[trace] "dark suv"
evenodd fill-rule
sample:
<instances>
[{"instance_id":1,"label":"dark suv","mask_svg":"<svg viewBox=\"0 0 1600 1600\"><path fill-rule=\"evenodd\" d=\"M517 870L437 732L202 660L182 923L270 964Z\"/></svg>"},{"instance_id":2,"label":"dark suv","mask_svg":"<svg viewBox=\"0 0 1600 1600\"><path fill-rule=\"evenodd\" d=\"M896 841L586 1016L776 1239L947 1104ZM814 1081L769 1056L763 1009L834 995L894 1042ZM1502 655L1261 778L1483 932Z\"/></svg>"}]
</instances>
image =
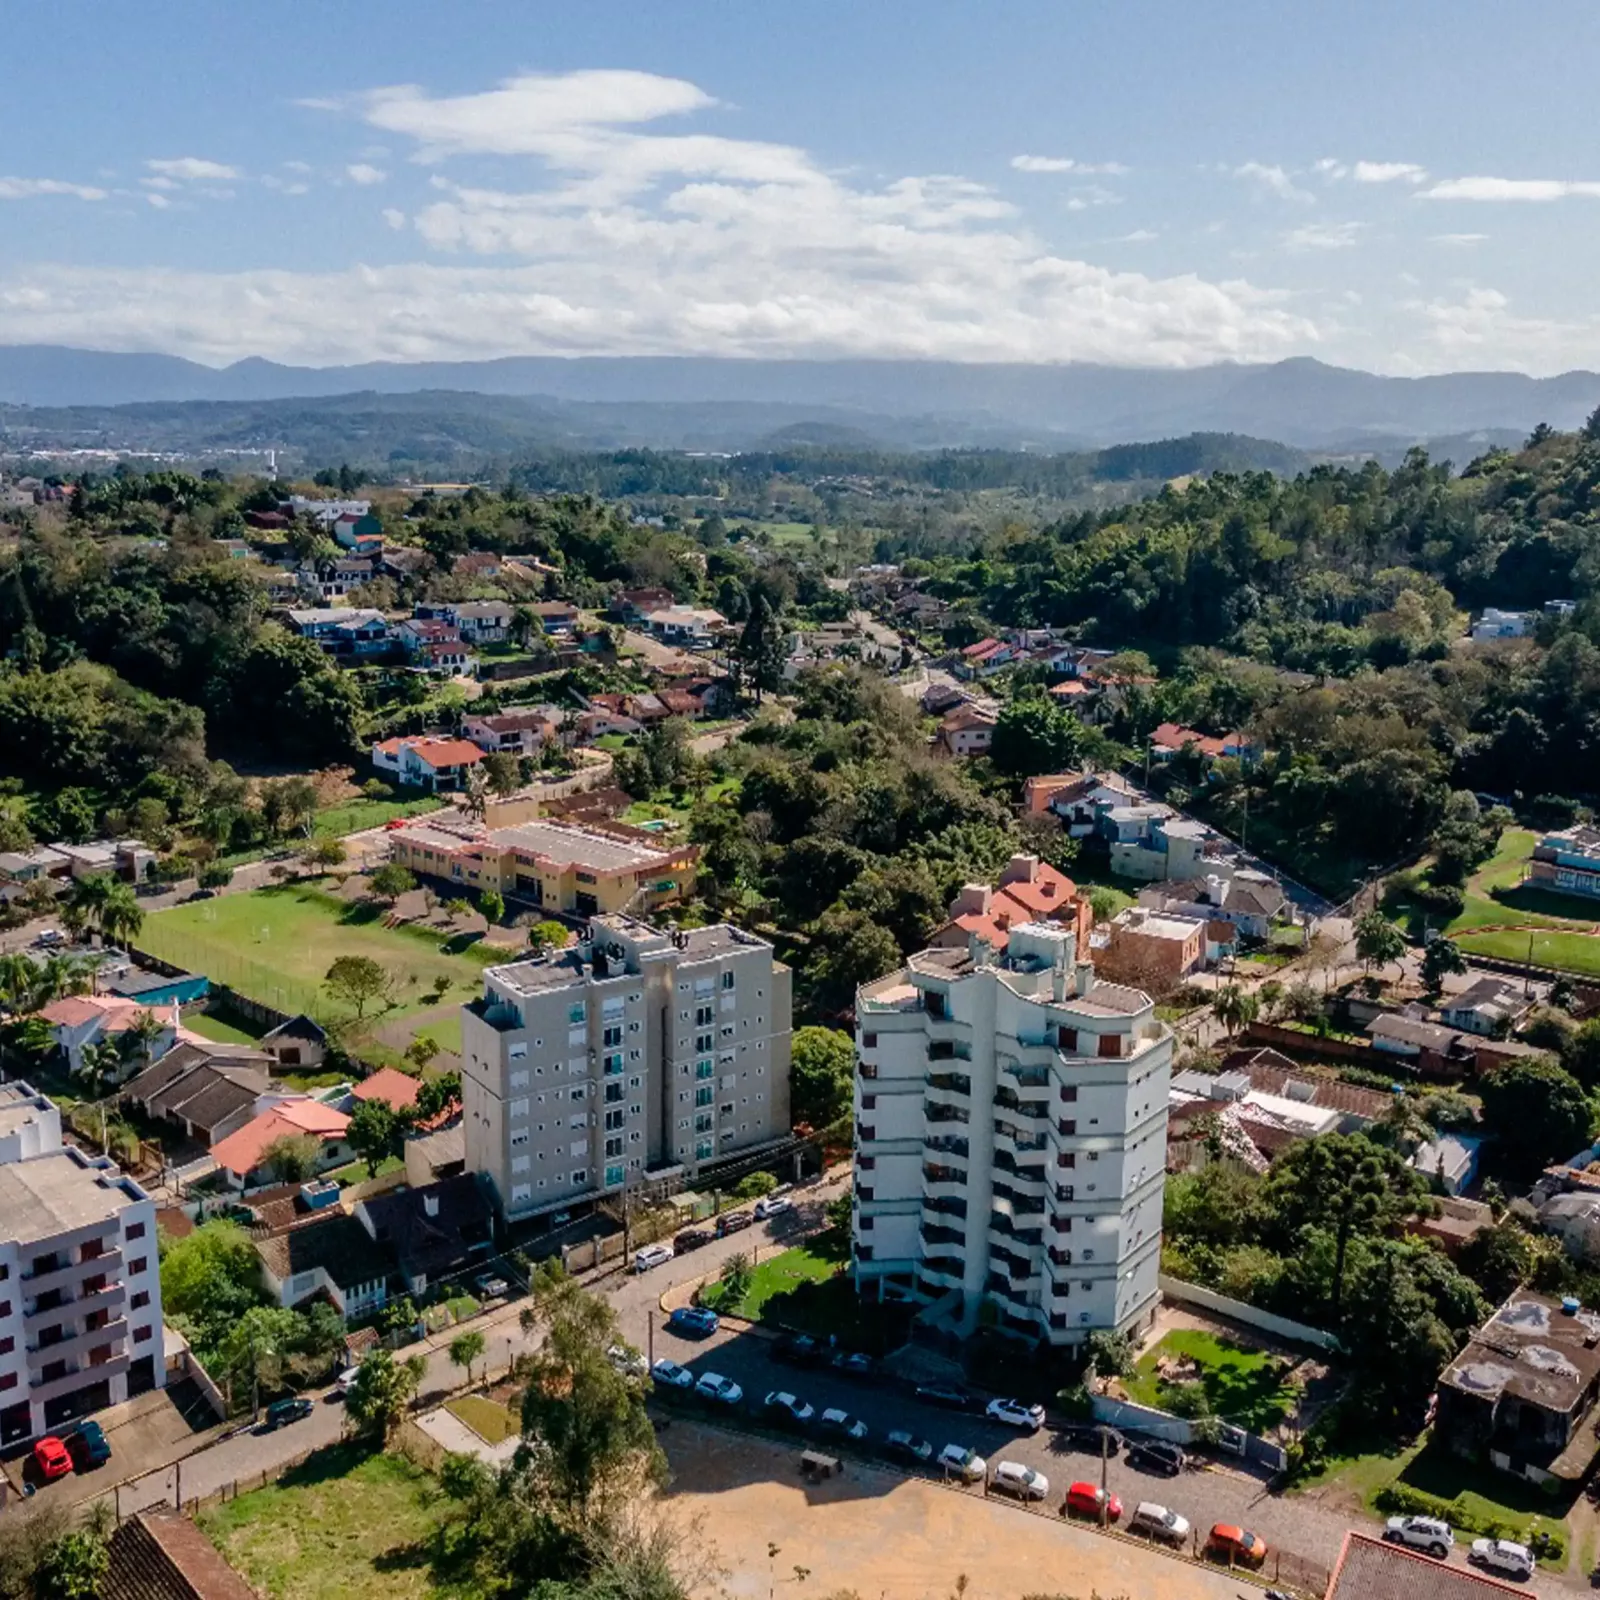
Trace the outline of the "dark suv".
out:
<instances>
[{"instance_id":1,"label":"dark suv","mask_svg":"<svg viewBox=\"0 0 1600 1600\"><path fill-rule=\"evenodd\" d=\"M1166 1440L1148 1439L1129 1439L1127 1447L1127 1461L1129 1465L1171 1476L1179 1474L1185 1466L1185 1455L1180 1447Z\"/></svg>"}]
</instances>

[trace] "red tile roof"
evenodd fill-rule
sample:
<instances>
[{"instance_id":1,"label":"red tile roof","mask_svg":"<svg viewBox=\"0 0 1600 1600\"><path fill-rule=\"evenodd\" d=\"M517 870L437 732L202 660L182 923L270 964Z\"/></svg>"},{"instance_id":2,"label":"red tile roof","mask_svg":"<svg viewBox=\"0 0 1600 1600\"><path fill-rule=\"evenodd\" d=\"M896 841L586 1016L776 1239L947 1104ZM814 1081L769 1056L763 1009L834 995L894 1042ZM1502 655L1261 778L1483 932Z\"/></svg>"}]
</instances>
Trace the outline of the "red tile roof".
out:
<instances>
[{"instance_id":1,"label":"red tile roof","mask_svg":"<svg viewBox=\"0 0 1600 1600\"><path fill-rule=\"evenodd\" d=\"M974 659L996 648L1001 642L991 637L989 637L963 648L961 654L970 659Z\"/></svg>"},{"instance_id":2,"label":"red tile roof","mask_svg":"<svg viewBox=\"0 0 1600 1600\"><path fill-rule=\"evenodd\" d=\"M242 1176L256 1169L268 1149L280 1139L308 1134L326 1141L342 1136L349 1124L349 1116L320 1102L306 1099L286 1102L256 1117L213 1146L211 1154L219 1167Z\"/></svg>"},{"instance_id":3,"label":"red tile roof","mask_svg":"<svg viewBox=\"0 0 1600 1600\"><path fill-rule=\"evenodd\" d=\"M410 746L412 754L426 765L436 768L476 764L484 759L484 752L476 745L465 739L422 740Z\"/></svg>"},{"instance_id":4,"label":"red tile roof","mask_svg":"<svg viewBox=\"0 0 1600 1600\"><path fill-rule=\"evenodd\" d=\"M413 1106L417 1101L420 1087L419 1080L390 1067L383 1067L355 1085L352 1092L356 1099L364 1101L381 1100L397 1111Z\"/></svg>"}]
</instances>

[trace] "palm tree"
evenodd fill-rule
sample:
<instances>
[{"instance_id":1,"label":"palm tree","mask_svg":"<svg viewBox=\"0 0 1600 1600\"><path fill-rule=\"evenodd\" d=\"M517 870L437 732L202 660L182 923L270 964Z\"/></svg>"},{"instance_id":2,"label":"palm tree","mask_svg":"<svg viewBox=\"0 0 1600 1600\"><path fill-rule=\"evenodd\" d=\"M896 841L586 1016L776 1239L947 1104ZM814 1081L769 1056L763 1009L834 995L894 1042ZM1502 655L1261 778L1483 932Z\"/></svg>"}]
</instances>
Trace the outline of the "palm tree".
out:
<instances>
[{"instance_id":1,"label":"palm tree","mask_svg":"<svg viewBox=\"0 0 1600 1600\"><path fill-rule=\"evenodd\" d=\"M167 1031L168 1025L150 1009L137 1012L123 1035L124 1039L139 1052L143 1067L151 1066L155 1042Z\"/></svg>"},{"instance_id":2,"label":"palm tree","mask_svg":"<svg viewBox=\"0 0 1600 1600\"><path fill-rule=\"evenodd\" d=\"M462 795L462 808L468 817L481 823L486 819L488 788L486 778L478 768L474 767L468 771Z\"/></svg>"},{"instance_id":3,"label":"palm tree","mask_svg":"<svg viewBox=\"0 0 1600 1600\"><path fill-rule=\"evenodd\" d=\"M1217 1019L1223 1023L1230 1039L1242 1028L1255 1021L1259 1014L1260 1004L1256 996L1243 990L1236 984L1230 984L1217 993L1212 1003L1212 1009Z\"/></svg>"},{"instance_id":4,"label":"palm tree","mask_svg":"<svg viewBox=\"0 0 1600 1600\"><path fill-rule=\"evenodd\" d=\"M92 993L97 968L94 962L85 958L52 955L37 971L31 999L35 1009L65 996Z\"/></svg>"},{"instance_id":5,"label":"palm tree","mask_svg":"<svg viewBox=\"0 0 1600 1600\"><path fill-rule=\"evenodd\" d=\"M79 930L102 927L102 914L112 894L115 880L104 874L95 874L76 881L64 909L64 916L78 923Z\"/></svg>"},{"instance_id":6,"label":"palm tree","mask_svg":"<svg viewBox=\"0 0 1600 1600\"><path fill-rule=\"evenodd\" d=\"M120 1046L108 1037L82 1047L79 1064L72 1074L84 1083L88 1098L97 1100L103 1097L108 1087L116 1081L120 1074L124 1059Z\"/></svg>"},{"instance_id":7,"label":"palm tree","mask_svg":"<svg viewBox=\"0 0 1600 1600\"><path fill-rule=\"evenodd\" d=\"M31 1001L39 971L29 956L19 953L0 956L0 1002L15 1011L32 1010Z\"/></svg>"},{"instance_id":8,"label":"palm tree","mask_svg":"<svg viewBox=\"0 0 1600 1600\"><path fill-rule=\"evenodd\" d=\"M100 909L99 920L102 936L105 942L127 946L143 926L144 912L131 885L115 881Z\"/></svg>"}]
</instances>

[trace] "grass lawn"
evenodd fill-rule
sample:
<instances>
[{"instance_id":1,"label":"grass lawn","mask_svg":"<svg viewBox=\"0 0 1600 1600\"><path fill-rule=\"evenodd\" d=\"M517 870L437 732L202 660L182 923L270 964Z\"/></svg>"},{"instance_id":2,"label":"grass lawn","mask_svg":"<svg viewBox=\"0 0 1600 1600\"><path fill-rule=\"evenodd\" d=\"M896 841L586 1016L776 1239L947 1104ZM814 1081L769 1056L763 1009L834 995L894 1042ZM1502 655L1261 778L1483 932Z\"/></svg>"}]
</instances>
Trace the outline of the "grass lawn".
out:
<instances>
[{"instance_id":1,"label":"grass lawn","mask_svg":"<svg viewBox=\"0 0 1600 1600\"><path fill-rule=\"evenodd\" d=\"M250 1031L252 1026L247 1019L231 1011L219 1010L207 1013L193 1012L183 1018L185 1027L207 1039L220 1043L253 1044L261 1035L260 1031Z\"/></svg>"},{"instance_id":2,"label":"grass lawn","mask_svg":"<svg viewBox=\"0 0 1600 1600\"><path fill-rule=\"evenodd\" d=\"M594 747L614 754L629 747L633 742L631 736L620 733L612 733L598 737L592 741Z\"/></svg>"},{"instance_id":3,"label":"grass lawn","mask_svg":"<svg viewBox=\"0 0 1600 1600\"><path fill-rule=\"evenodd\" d=\"M1286 1363L1268 1352L1250 1349L1200 1330L1177 1330L1170 1332L1140 1360L1133 1376L1124 1382L1130 1397L1138 1403L1165 1409L1172 1390L1158 1379L1155 1368L1160 1358L1187 1357L1199 1363L1200 1383L1214 1412L1225 1420L1259 1435L1274 1426L1294 1409L1299 1391L1280 1376Z\"/></svg>"},{"instance_id":4,"label":"grass lawn","mask_svg":"<svg viewBox=\"0 0 1600 1600\"><path fill-rule=\"evenodd\" d=\"M519 1430L516 1422L505 1406L480 1395L464 1395L446 1402L446 1409L490 1445L498 1444L515 1435Z\"/></svg>"},{"instance_id":5,"label":"grass lawn","mask_svg":"<svg viewBox=\"0 0 1600 1600\"><path fill-rule=\"evenodd\" d=\"M379 827L394 819L423 815L442 808L444 802L434 797L420 797L408 800L359 798L318 811L315 821L315 835L338 837Z\"/></svg>"},{"instance_id":6,"label":"grass lawn","mask_svg":"<svg viewBox=\"0 0 1600 1600\"><path fill-rule=\"evenodd\" d=\"M709 1285L702 1291L701 1302L714 1309L754 1320L760 1319L767 1304L776 1297L789 1295L802 1283L817 1283L831 1278L841 1270L840 1262L814 1253L802 1246L790 1249L761 1262L754 1270L750 1287L743 1299L736 1304L726 1302L726 1295L720 1283Z\"/></svg>"},{"instance_id":7,"label":"grass lawn","mask_svg":"<svg viewBox=\"0 0 1600 1600\"><path fill-rule=\"evenodd\" d=\"M430 1038L443 1050L460 1055L462 1048L461 1022L458 1013L448 1017L431 1020L418 1030L419 1035L425 1035Z\"/></svg>"},{"instance_id":8,"label":"grass lawn","mask_svg":"<svg viewBox=\"0 0 1600 1600\"><path fill-rule=\"evenodd\" d=\"M346 1186L368 1181L369 1176L365 1160L358 1160L328 1172L323 1176ZM379 1165L373 1178L386 1176L396 1171L403 1171L405 1163L402 1157L391 1156L384 1159Z\"/></svg>"},{"instance_id":9,"label":"grass lawn","mask_svg":"<svg viewBox=\"0 0 1600 1600\"><path fill-rule=\"evenodd\" d=\"M375 907L342 901L313 883L298 883L185 904L147 917L138 943L150 952L288 1013L306 1012L323 1020L348 1020L352 1011L335 1003L321 984L329 966L340 956L368 956L378 961L391 976L393 997L389 1011L376 1002L366 1013L370 1021L416 1012L453 998L464 999L480 991L482 966L501 957L479 942L448 952L445 939L431 930L385 927ZM438 1000L431 997L430 986L440 977L448 979L452 988Z\"/></svg>"},{"instance_id":10,"label":"grass lawn","mask_svg":"<svg viewBox=\"0 0 1600 1600\"><path fill-rule=\"evenodd\" d=\"M390 1600L428 1600L464 1592L434 1583L427 1549L448 1508L430 1476L397 1455L372 1454L357 1446L339 1445L318 1452L278 1483L201 1512L200 1526L225 1555L268 1600L364 1600L380 1593Z\"/></svg>"}]
</instances>

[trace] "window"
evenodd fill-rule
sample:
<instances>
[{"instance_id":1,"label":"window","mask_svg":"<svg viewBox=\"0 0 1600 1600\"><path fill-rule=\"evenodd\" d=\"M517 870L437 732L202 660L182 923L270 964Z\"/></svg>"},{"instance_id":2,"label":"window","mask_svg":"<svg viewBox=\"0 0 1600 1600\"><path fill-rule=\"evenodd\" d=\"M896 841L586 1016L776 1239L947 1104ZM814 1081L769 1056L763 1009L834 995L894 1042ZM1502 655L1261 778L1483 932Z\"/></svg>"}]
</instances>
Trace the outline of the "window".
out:
<instances>
[{"instance_id":1,"label":"window","mask_svg":"<svg viewBox=\"0 0 1600 1600\"><path fill-rule=\"evenodd\" d=\"M709 1159L715 1154L715 1141L707 1137L696 1141L696 1159L700 1160Z\"/></svg>"},{"instance_id":2,"label":"window","mask_svg":"<svg viewBox=\"0 0 1600 1600\"><path fill-rule=\"evenodd\" d=\"M8 1390L16 1386L18 1379L18 1373L12 1371L0 1375L0 1391Z\"/></svg>"},{"instance_id":3,"label":"window","mask_svg":"<svg viewBox=\"0 0 1600 1600\"><path fill-rule=\"evenodd\" d=\"M578 1003L569 1006L569 1024L585 1023L587 1019L586 1004Z\"/></svg>"},{"instance_id":4,"label":"window","mask_svg":"<svg viewBox=\"0 0 1600 1600\"><path fill-rule=\"evenodd\" d=\"M526 1069L522 1069L510 1074L509 1085L513 1090L527 1087L530 1080L530 1072Z\"/></svg>"},{"instance_id":5,"label":"window","mask_svg":"<svg viewBox=\"0 0 1600 1600\"><path fill-rule=\"evenodd\" d=\"M1121 1043L1122 1036L1117 1034L1106 1034L1100 1036L1098 1042L1098 1056L1103 1057L1114 1058L1122 1056Z\"/></svg>"},{"instance_id":6,"label":"window","mask_svg":"<svg viewBox=\"0 0 1600 1600\"><path fill-rule=\"evenodd\" d=\"M708 1025L714 1021L715 1008L709 1005L701 1005L696 1008L695 1020L697 1025Z\"/></svg>"},{"instance_id":7,"label":"window","mask_svg":"<svg viewBox=\"0 0 1600 1600\"><path fill-rule=\"evenodd\" d=\"M572 1102L581 1103L587 1098L587 1084L573 1087L569 1092L569 1097Z\"/></svg>"},{"instance_id":8,"label":"window","mask_svg":"<svg viewBox=\"0 0 1600 1600\"><path fill-rule=\"evenodd\" d=\"M708 1084L695 1089L695 1106L710 1106L714 1099L714 1086Z\"/></svg>"},{"instance_id":9,"label":"window","mask_svg":"<svg viewBox=\"0 0 1600 1600\"><path fill-rule=\"evenodd\" d=\"M1077 1086L1064 1086L1059 1088L1059 1098L1064 1103L1076 1103L1078 1096Z\"/></svg>"},{"instance_id":10,"label":"window","mask_svg":"<svg viewBox=\"0 0 1600 1600\"><path fill-rule=\"evenodd\" d=\"M513 1149L528 1145L530 1138L527 1128L512 1133L509 1143Z\"/></svg>"},{"instance_id":11,"label":"window","mask_svg":"<svg viewBox=\"0 0 1600 1600\"><path fill-rule=\"evenodd\" d=\"M643 1083L642 1077L636 1075L629 1078L629 1086L631 1090L638 1090L642 1089Z\"/></svg>"},{"instance_id":12,"label":"window","mask_svg":"<svg viewBox=\"0 0 1600 1600\"><path fill-rule=\"evenodd\" d=\"M1073 1053L1077 1051L1078 1045L1078 1031L1075 1027L1061 1026L1058 1030L1058 1049L1068 1053Z\"/></svg>"},{"instance_id":13,"label":"window","mask_svg":"<svg viewBox=\"0 0 1600 1600\"><path fill-rule=\"evenodd\" d=\"M148 1264L147 1258L141 1257L128 1262L128 1272L132 1275L139 1275L146 1271Z\"/></svg>"},{"instance_id":14,"label":"window","mask_svg":"<svg viewBox=\"0 0 1600 1600\"><path fill-rule=\"evenodd\" d=\"M0 1341L0 1355L9 1355L13 1353L15 1346L15 1341L13 1336L4 1336Z\"/></svg>"},{"instance_id":15,"label":"window","mask_svg":"<svg viewBox=\"0 0 1600 1600\"><path fill-rule=\"evenodd\" d=\"M604 1101L608 1104L619 1103L623 1100L626 1090L621 1082L605 1084Z\"/></svg>"},{"instance_id":16,"label":"window","mask_svg":"<svg viewBox=\"0 0 1600 1600\"><path fill-rule=\"evenodd\" d=\"M630 1118L639 1118L642 1114L642 1106L635 1104L628 1107L628 1114Z\"/></svg>"},{"instance_id":17,"label":"window","mask_svg":"<svg viewBox=\"0 0 1600 1600\"><path fill-rule=\"evenodd\" d=\"M569 1156L575 1158L584 1157L588 1151L587 1141L576 1141L569 1145Z\"/></svg>"},{"instance_id":18,"label":"window","mask_svg":"<svg viewBox=\"0 0 1600 1600\"><path fill-rule=\"evenodd\" d=\"M136 1329L134 1333L134 1343L147 1343L152 1339L154 1330L152 1326L146 1325Z\"/></svg>"},{"instance_id":19,"label":"window","mask_svg":"<svg viewBox=\"0 0 1600 1600\"><path fill-rule=\"evenodd\" d=\"M863 1033L861 1040L861 1044L863 1048L877 1048L877 1033Z\"/></svg>"},{"instance_id":20,"label":"window","mask_svg":"<svg viewBox=\"0 0 1600 1600\"><path fill-rule=\"evenodd\" d=\"M577 1169L571 1175L571 1180L573 1184L578 1185L586 1184L588 1180L586 1169Z\"/></svg>"},{"instance_id":21,"label":"window","mask_svg":"<svg viewBox=\"0 0 1600 1600\"><path fill-rule=\"evenodd\" d=\"M520 1097L510 1100L508 1109L511 1119L526 1119L529 1114L530 1102L527 1097Z\"/></svg>"},{"instance_id":22,"label":"window","mask_svg":"<svg viewBox=\"0 0 1600 1600\"><path fill-rule=\"evenodd\" d=\"M621 1045L623 1041L623 1028L619 1026L607 1026L603 1033L603 1046L610 1047Z\"/></svg>"},{"instance_id":23,"label":"window","mask_svg":"<svg viewBox=\"0 0 1600 1600\"><path fill-rule=\"evenodd\" d=\"M531 1196L531 1185L525 1182L513 1185L511 1193L511 1200L513 1205L527 1202Z\"/></svg>"},{"instance_id":24,"label":"window","mask_svg":"<svg viewBox=\"0 0 1600 1600\"><path fill-rule=\"evenodd\" d=\"M721 985L724 990L731 990L735 988L736 981L736 977L734 972L730 970L723 973L721 979Z\"/></svg>"},{"instance_id":25,"label":"window","mask_svg":"<svg viewBox=\"0 0 1600 1600\"><path fill-rule=\"evenodd\" d=\"M608 1158L621 1157L624 1152L624 1139L620 1136L606 1138L604 1154Z\"/></svg>"},{"instance_id":26,"label":"window","mask_svg":"<svg viewBox=\"0 0 1600 1600\"><path fill-rule=\"evenodd\" d=\"M695 1120L696 1131L702 1133L708 1133L714 1130L714 1116L708 1111L698 1113Z\"/></svg>"},{"instance_id":27,"label":"window","mask_svg":"<svg viewBox=\"0 0 1600 1600\"><path fill-rule=\"evenodd\" d=\"M620 1051L604 1056L603 1061L603 1072L608 1076L620 1075L624 1069L624 1057Z\"/></svg>"},{"instance_id":28,"label":"window","mask_svg":"<svg viewBox=\"0 0 1600 1600\"><path fill-rule=\"evenodd\" d=\"M508 1051L508 1059L514 1061L526 1060L528 1052L528 1045L524 1042L510 1044Z\"/></svg>"},{"instance_id":29,"label":"window","mask_svg":"<svg viewBox=\"0 0 1600 1600\"><path fill-rule=\"evenodd\" d=\"M514 1174L526 1172L531 1164L528 1155L518 1155L512 1159L511 1169Z\"/></svg>"},{"instance_id":30,"label":"window","mask_svg":"<svg viewBox=\"0 0 1600 1600\"><path fill-rule=\"evenodd\" d=\"M697 1079L708 1080L715 1076L714 1062L710 1059L703 1059L696 1062L695 1075Z\"/></svg>"},{"instance_id":31,"label":"window","mask_svg":"<svg viewBox=\"0 0 1600 1600\"><path fill-rule=\"evenodd\" d=\"M125 1230L125 1238L130 1241L143 1238L146 1234L146 1224L141 1221L129 1225Z\"/></svg>"},{"instance_id":32,"label":"window","mask_svg":"<svg viewBox=\"0 0 1600 1600\"><path fill-rule=\"evenodd\" d=\"M715 1045L715 1035L710 1033L697 1034L695 1040L695 1052L700 1053L712 1051Z\"/></svg>"},{"instance_id":33,"label":"window","mask_svg":"<svg viewBox=\"0 0 1600 1600\"><path fill-rule=\"evenodd\" d=\"M605 1115L604 1126L606 1130L611 1131L620 1130L624 1125L625 1118L624 1113L621 1109L607 1111Z\"/></svg>"},{"instance_id":34,"label":"window","mask_svg":"<svg viewBox=\"0 0 1600 1600\"><path fill-rule=\"evenodd\" d=\"M611 1187L621 1185L625 1180L625 1174L623 1165L608 1165L605 1170L605 1187Z\"/></svg>"},{"instance_id":35,"label":"window","mask_svg":"<svg viewBox=\"0 0 1600 1600\"><path fill-rule=\"evenodd\" d=\"M863 1094L861 1098L861 1105L862 1109L867 1111L874 1110L876 1105L876 1094Z\"/></svg>"}]
</instances>

